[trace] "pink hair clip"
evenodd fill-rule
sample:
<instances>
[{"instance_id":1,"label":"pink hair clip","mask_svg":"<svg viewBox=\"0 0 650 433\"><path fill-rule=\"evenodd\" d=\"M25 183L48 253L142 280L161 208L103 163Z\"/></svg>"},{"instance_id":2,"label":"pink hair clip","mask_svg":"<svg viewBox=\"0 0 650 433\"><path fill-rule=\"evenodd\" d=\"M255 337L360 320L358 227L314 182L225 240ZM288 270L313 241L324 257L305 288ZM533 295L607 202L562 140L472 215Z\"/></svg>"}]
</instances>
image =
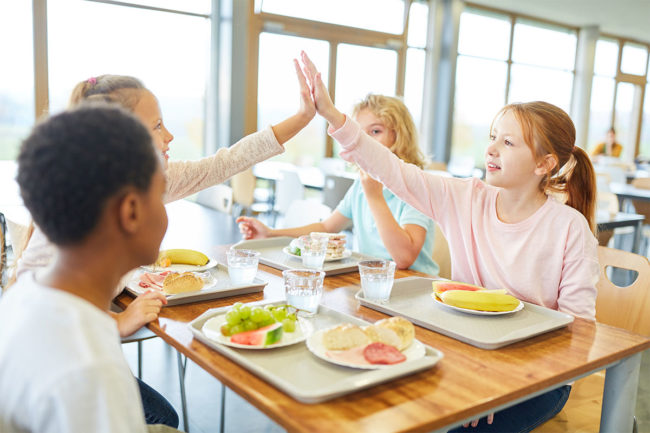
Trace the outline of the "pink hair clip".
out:
<instances>
[{"instance_id":1,"label":"pink hair clip","mask_svg":"<svg viewBox=\"0 0 650 433\"><path fill-rule=\"evenodd\" d=\"M97 79L94 77L92 77L88 79L87 82L88 83L91 85L95 85L97 83Z\"/></svg>"}]
</instances>

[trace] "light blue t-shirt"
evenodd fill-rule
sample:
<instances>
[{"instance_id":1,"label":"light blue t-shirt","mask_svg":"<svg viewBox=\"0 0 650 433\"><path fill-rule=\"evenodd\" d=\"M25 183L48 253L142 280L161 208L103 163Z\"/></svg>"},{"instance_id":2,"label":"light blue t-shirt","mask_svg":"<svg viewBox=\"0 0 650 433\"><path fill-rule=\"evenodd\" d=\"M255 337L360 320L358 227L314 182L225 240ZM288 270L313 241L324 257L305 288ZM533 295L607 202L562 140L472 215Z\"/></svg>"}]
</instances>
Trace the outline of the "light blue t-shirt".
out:
<instances>
[{"instance_id":1,"label":"light blue t-shirt","mask_svg":"<svg viewBox=\"0 0 650 433\"><path fill-rule=\"evenodd\" d=\"M361 182L357 178L336 208L345 217L354 221L354 232L357 247L361 253L386 259L392 259L385 247L379 234L372 214L365 196ZM423 246L415 262L411 265L410 269L432 275L437 275L440 267L433 261L432 256L435 228L433 220L426 216L398 198L389 189L383 188L383 195L392 214L400 226L407 224L414 224L425 228L427 232Z\"/></svg>"}]
</instances>

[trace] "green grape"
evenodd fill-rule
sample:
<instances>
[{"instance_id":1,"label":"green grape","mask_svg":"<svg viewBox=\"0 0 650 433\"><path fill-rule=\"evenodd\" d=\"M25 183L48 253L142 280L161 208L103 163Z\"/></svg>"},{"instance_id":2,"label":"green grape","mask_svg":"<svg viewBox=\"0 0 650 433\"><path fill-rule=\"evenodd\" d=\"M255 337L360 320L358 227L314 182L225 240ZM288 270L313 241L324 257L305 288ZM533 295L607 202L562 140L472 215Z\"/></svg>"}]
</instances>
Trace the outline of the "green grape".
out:
<instances>
[{"instance_id":1,"label":"green grape","mask_svg":"<svg viewBox=\"0 0 650 433\"><path fill-rule=\"evenodd\" d=\"M286 332L294 332L296 328L296 322L290 319L286 318L282 321L283 330Z\"/></svg>"},{"instance_id":2,"label":"green grape","mask_svg":"<svg viewBox=\"0 0 650 433\"><path fill-rule=\"evenodd\" d=\"M243 322L243 326L246 331L250 331L258 329L258 324L254 322L251 320L246 320L244 321Z\"/></svg>"},{"instance_id":3,"label":"green grape","mask_svg":"<svg viewBox=\"0 0 650 433\"><path fill-rule=\"evenodd\" d=\"M288 314L287 317L289 319L296 322L297 318L295 311L294 313Z\"/></svg>"},{"instance_id":4,"label":"green grape","mask_svg":"<svg viewBox=\"0 0 650 433\"><path fill-rule=\"evenodd\" d=\"M230 325L226 324L223 324L220 329L222 335L227 337L231 335L231 330Z\"/></svg>"},{"instance_id":5,"label":"green grape","mask_svg":"<svg viewBox=\"0 0 650 433\"><path fill-rule=\"evenodd\" d=\"M274 306L269 304L270 305L265 305L264 310L269 312L273 311L274 307L275 308Z\"/></svg>"},{"instance_id":6,"label":"green grape","mask_svg":"<svg viewBox=\"0 0 650 433\"><path fill-rule=\"evenodd\" d=\"M279 307L274 310L273 310L272 314L275 320L279 322L282 322L287 316L286 310L282 307Z\"/></svg>"},{"instance_id":7,"label":"green grape","mask_svg":"<svg viewBox=\"0 0 650 433\"><path fill-rule=\"evenodd\" d=\"M271 321L272 324L274 321L272 313L266 310L263 310L262 315L262 322L266 322Z\"/></svg>"},{"instance_id":8,"label":"green grape","mask_svg":"<svg viewBox=\"0 0 650 433\"><path fill-rule=\"evenodd\" d=\"M235 310L231 310L226 313L225 317L226 321L229 325L236 325L241 322L241 317L239 311Z\"/></svg>"},{"instance_id":9,"label":"green grape","mask_svg":"<svg viewBox=\"0 0 650 433\"><path fill-rule=\"evenodd\" d=\"M231 335L237 334L246 331L242 323L235 325L230 328Z\"/></svg>"},{"instance_id":10,"label":"green grape","mask_svg":"<svg viewBox=\"0 0 650 433\"><path fill-rule=\"evenodd\" d=\"M250 316L251 310L250 306L245 305L241 307L240 306L239 312L242 320L245 320L249 318Z\"/></svg>"},{"instance_id":11,"label":"green grape","mask_svg":"<svg viewBox=\"0 0 650 433\"><path fill-rule=\"evenodd\" d=\"M243 303L241 302L235 302L237 303L233 304L232 309L237 310L239 310L243 305Z\"/></svg>"},{"instance_id":12,"label":"green grape","mask_svg":"<svg viewBox=\"0 0 650 433\"><path fill-rule=\"evenodd\" d=\"M255 307L251 309L249 317L251 321L258 323L264 320L264 310L259 307Z\"/></svg>"},{"instance_id":13,"label":"green grape","mask_svg":"<svg viewBox=\"0 0 650 433\"><path fill-rule=\"evenodd\" d=\"M260 328L263 327L276 323L274 319L271 317L259 323L259 326Z\"/></svg>"}]
</instances>

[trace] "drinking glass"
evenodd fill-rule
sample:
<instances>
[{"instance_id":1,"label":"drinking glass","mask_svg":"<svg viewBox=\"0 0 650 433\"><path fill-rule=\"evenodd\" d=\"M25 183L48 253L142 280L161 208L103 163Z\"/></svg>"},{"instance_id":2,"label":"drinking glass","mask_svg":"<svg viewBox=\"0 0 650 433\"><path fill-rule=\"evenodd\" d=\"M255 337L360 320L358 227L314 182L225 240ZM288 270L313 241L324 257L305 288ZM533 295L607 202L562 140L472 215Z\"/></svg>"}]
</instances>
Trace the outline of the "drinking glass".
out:
<instances>
[{"instance_id":1,"label":"drinking glass","mask_svg":"<svg viewBox=\"0 0 650 433\"><path fill-rule=\"evenodd\" d=\"M368 260L366 261L360 261L358 264L364 298L373 302L386 303L389 299L393 284L395 268L395 262L387 260Z\"/></svg>"},{"instance_id":2,"label":"drinking glass","mask_svg":"<svg viewBox=\"0 0 650 433\"><path fill-rule=\"evenodd\" d=\"M294 269L283 271L283 275L287 304L297 308L300 316L307 317L312 316L317 313L320 300L322 295L325 272L311 269Z\"/></svg>"},{"instance_id":3,"label":"drinking glass","mask_svg":"<svg viewBox=\"0 0 650 433\"><path fill-rule=\"evenodd\" d=\"M229 249L227 252L227 257L228 271L231 282L236 285L241 284L247 284L254 281L257 271L260 253L260 252L251 250L241 249Z\"/></svg>"},{"instance_id":4,"label":"drinking glass","mask_svg":"<svg viewBox=\"0 0 650 433\"><path fill-rule=\"evenodd\" d=\"M329 239L325 236L310 236L308 235L299 237L299 243L301 251L302 265L308 268L322 269L327 249Z\"/></svg>"}]
</instances>

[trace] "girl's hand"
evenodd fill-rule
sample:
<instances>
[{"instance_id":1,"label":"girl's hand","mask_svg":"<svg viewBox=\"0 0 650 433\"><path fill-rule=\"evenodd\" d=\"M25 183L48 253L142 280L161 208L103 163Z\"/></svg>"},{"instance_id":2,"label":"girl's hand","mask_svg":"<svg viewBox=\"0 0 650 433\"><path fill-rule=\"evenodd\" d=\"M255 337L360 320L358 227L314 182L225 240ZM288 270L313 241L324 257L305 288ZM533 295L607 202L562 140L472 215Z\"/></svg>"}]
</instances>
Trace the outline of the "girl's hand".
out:
<instances>
[{"instance_id":1,"label":"girl's hand","mask_svg":"<svg viewBox=\"0 0 650 433\"><path fill-rule=\"evenodd\" d=\"M493 423L494 417L494 413L490 413L486 418L487 424L491 425ZM471 427L475 427L478 425L479 419L476 419L471 422ZM467 424L463 424L463 428L464 426L466 428L470 426L470 423L465 423Z\"/></svg>"},{"instance_id":2,"label":"girl's hand","mask_svg":"<svg viewBox=\"0 0 650 433\"><path fill-rule=\"evenodd\" d=\"M301 57L304 67L303 71L307 78L311 87L311 93L315 103L315 107L319 114L325 118L335 130L339 128L345 123L345 116L341 112L337 110L332 101L320 74L305 52L303 50Z\"/></svg>"},{"instance_id":3,"label":"girl's hand","mask_svg":"<svg viewBox=\"0 0 650 433\"><path fill-rule=\"evenodd\" d=\"M144 293L135 298L133 302L122 312L116 315L116 319L119 333L121 337L127 337L133 334L146 324L157 319L162 305L166 305L167 301L165 295L161 292L156 290L152 290Z\"/></svg>"},{"instance_id":4,"label":"girl's hand","mask_svg":"<svg viewBox=\"0 0 650 433\"><path fill-rule=\"evenodd\" d=\"M300 107L297 115L301 116L304 119L305 123L309 123L316 113L316 107L311 94L311 90L308 84L297 60L293 59L294 67L296 71L300 89Z\"/></svg>"},{"instance_id":5,"label":"girl's hand","mask_svg":"<svg viewBox=\"0 0 650 433\"><path fill-rule=\"evenodd\" d=\"M384 198L383 197L383 184L378 181L374 179L363 170L359 170L360 177L360 181L363 188L365 194L368 199L380 197Z\"/></svg>"},{"instance_id":6,"label":"girl's hand","mask_svg":"<svg viewBox=\"0 0 650 433\"><path fill-rule=\"evenodd\" d=\"M240 231L244 237L244 239L261 239L269 237L270 229L264 224L255 218L245 217L242 216L237 218L236 222L239 223L239 227Z\"/></svg>"}]
</instances>

